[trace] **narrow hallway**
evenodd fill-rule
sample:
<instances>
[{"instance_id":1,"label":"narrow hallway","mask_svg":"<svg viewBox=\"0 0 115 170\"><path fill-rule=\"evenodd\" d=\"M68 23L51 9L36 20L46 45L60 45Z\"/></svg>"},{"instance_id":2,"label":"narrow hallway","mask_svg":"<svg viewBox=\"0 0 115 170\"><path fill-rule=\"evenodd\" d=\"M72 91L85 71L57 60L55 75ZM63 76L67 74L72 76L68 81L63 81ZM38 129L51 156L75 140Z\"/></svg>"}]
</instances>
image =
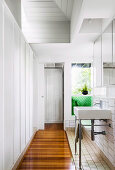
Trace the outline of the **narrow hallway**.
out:
<instances>
[{"instance_id":1,"label":"narrow hallway","mask_svg":"<svg viewBox=\"0 0 115 170\"><path fill-rule=\"evenodd\" d=\"M45 130L39 130L36 134L26 154L25 154L23 159L18 169L20 170L29 169L33 170L34 169L44 170L48 169L57 170L62 169L62 170L66 169L67 170L75 170L75 167L73 163L72 158L71 152L69 147L67 137L65 132L63 129L63 125L61 124L46 124L45 126Z\"/></svg>"}]
</instances>

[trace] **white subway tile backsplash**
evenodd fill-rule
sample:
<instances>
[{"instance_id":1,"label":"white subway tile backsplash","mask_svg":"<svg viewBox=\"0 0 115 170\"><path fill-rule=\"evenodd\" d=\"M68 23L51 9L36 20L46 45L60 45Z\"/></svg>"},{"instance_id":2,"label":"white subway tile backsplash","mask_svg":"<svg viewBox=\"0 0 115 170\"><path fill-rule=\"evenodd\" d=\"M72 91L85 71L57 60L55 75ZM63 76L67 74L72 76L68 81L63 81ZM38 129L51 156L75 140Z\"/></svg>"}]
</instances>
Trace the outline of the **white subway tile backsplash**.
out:
<instances>
[{"instance_id":1,"label":"white subway tile backsplash","mask_svg":"<svg viewBox=\"0 0 115 170\"><path fill-rule=\"evenodd\" d=\"M111 109L112 115L112 120L108 120L108 122L106 123L111 124L111 127L96 127L95 129L96 131L100 131L104 130L106 131L106 135L105 136L99 135L95 137L95 141L98 146L105 155L111 162L114 166L115 164L115 99L105 98L99 98L99 96L96 100L96 97L94 101L96 101L98 98L98 100L102 100L103 102L103 106L104 108L108 108ZM106 124L105 122L101 121L96 121L96 124Z\"/></svg>"},{"instance_id":2,"label":"white subway tile backsplash","mask_svg":"<svg viewBox=\"0 0 115 170\"><path fill-rule=\"evenodd\" d=\"M114 99L110 99L109 102L109 106L110 106L114 107L115 105L115 100Z\"/></svg>"}]
</instances>

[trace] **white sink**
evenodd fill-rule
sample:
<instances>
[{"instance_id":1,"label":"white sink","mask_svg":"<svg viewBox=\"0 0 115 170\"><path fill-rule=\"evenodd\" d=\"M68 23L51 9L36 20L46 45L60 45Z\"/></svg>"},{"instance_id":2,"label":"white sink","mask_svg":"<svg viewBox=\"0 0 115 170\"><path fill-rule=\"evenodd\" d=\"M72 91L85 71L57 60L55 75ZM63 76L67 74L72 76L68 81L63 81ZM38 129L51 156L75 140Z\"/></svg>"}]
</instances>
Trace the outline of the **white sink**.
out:
<instances>
[{"instance_id":1,"label":"white sink","mask_svg":"<svg viewBox=\"0 0 115 170\"><path fill-rule=\"evenodd\" d=\"M86 120L95 119L99 120L100 119L112 119L112 117L111 110L109 109L103 109L96 107L74 107L74 113L77 117L77 119L81 119Z\"/></svg>"}]
</instances>

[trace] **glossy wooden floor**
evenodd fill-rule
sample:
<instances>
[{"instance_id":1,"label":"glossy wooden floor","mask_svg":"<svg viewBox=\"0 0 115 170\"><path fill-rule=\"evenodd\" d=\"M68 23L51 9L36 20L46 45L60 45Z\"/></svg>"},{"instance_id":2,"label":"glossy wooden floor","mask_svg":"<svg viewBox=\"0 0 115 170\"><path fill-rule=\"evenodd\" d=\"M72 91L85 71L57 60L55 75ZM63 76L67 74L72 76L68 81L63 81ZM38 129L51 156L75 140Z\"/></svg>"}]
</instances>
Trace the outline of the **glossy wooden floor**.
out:
<instances>
[{"instance_id":1,"label":"glossy wooden floor","mask_svg":"<svg viewBox=\"0 0 115 170\"><path fill-rule=\"evenodd\" d=\"M26 154L25 155L23 160L20 165L18 169L23 170L46 170L75 170L75 167L72 160L72 157L68 143L67 137L65 132L63 129L63 125L61 124L46 124L45 129L46 130L39 130L36 134Z\"/></svg>"}]
</instances>

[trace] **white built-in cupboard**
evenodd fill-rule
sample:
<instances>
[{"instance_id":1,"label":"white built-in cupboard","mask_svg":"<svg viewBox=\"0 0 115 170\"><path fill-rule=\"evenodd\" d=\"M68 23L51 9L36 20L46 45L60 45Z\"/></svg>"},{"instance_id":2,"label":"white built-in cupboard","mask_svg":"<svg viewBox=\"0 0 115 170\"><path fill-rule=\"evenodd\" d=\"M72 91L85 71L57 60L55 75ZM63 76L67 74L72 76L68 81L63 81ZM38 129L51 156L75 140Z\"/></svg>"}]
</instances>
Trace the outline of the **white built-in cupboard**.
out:
<instances>
[{"instance_id":1,"label":"white built-in cupboard","mask_svg":"<svg viewBox=\"0 0 115 170\"><path fill-rule=\"evenodd\" d=\"M114 63L115 65L115 20L113 20L105 30L102 34L94 43L94 55L93 59L94 73L94 87L102 87L104 85L108 85L106 84L112 85L114 84L115 86L115 69L111 70L113 69L104 70L103 67L103 63L113 64ZM103 76L103 70L105 74L106 72L106 76Z\"/></svg>"},{"instance_id":2,"label":"white built-in cupboard","mask_svg":"<svg viewBox=\"0 0 115 170\"><path fill-rule=\"evenodd\" d=\"M34 133L33 130L33 53L30 47L26 42L18 26L9 10L5 4L0 1L0 170L11 170L13 165L14 164Z\"/></svg>"}]
</instances>

